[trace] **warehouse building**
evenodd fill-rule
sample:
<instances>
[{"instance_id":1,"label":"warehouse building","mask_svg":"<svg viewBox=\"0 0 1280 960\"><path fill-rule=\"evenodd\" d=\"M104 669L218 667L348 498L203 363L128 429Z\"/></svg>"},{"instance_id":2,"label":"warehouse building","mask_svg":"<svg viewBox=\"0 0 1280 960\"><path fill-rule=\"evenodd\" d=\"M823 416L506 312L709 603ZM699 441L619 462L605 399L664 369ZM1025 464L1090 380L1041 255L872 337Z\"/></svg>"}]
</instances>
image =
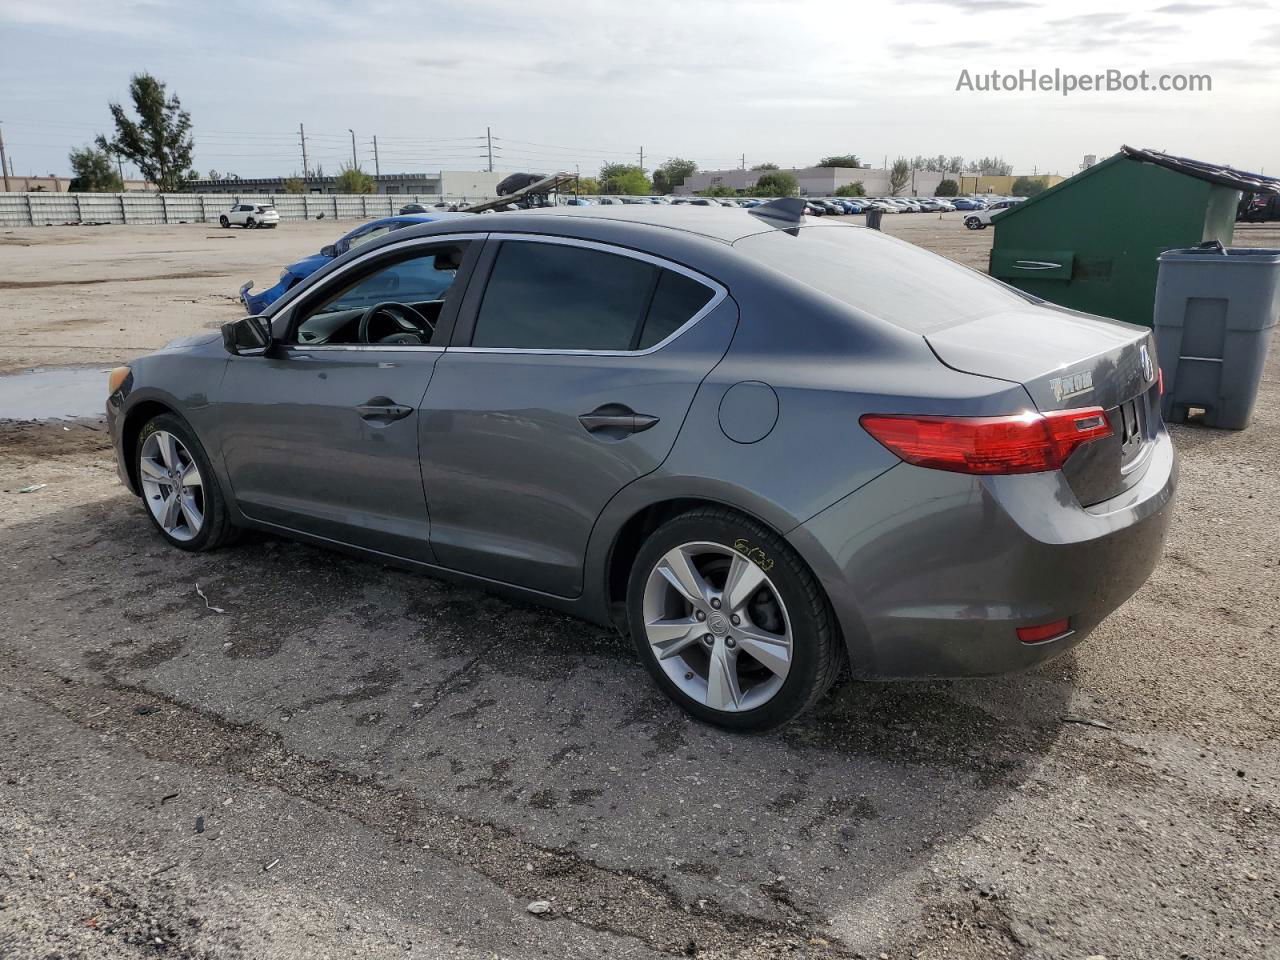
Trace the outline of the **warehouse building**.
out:
<instances>
[{"instance_id":1,"label":"warehouse building","mask_svg":"<svg viewBox=\"0 0 1280 960\"><path fill-rule=\"evenodd\" d=\"M893 194L890 185L890 170L883 168L806 167L802 168L785 168L779 172L789 173L796 178L802 196L831 196L841 187L860 181L866 196L888 196ZM1008 195L1012 193L1012 184L1019 176L975 176L917 169L897 193L904 196L933 196L941 180L949 178L957 181L961 195L981 193ZM718 187L726 187L743 193L752 190L760 177L774 171L731 169L723 170L699 171L674 189L677 194L689 194ZM1048 187L1062 181L1062 176L1045 174L1032 177Z\"/></svg>"},{"instance_id":2,"label":"warehouse building","mask_svg":"<svg viewBox=\"0 0 1280 960\"><path fill-rule=\"evenodd\" d=\"M796 178L801 196L829 196L841 187L861 181L865 194L872 196L890 195L889 170L879 168L808 167L804 168L785 168L779 171L790 174ZM679 194L690 194L720 186L743 192L752 190L760 177L775 171L731 169L725 170L699 171L674 190ZM945 174L921 170L914 172L914 187L911 181L899 192L906 195L931 195Z\"/></svg>"}]
</instances>

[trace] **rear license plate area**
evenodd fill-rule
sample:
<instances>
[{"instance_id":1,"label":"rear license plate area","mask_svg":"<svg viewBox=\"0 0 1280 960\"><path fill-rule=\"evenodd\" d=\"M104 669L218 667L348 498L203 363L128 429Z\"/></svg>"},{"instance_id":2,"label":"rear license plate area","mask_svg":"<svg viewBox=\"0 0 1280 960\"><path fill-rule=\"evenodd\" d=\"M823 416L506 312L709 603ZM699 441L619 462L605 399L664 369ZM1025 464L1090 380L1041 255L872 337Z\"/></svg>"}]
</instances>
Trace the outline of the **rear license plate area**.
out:
<instances>
[{"instance_id":1,"label":"rear license plate area","mask_svg":"<svg viewBox=\"0 0 1280 960\"><path fill-rule=\"evenodd\" d=\"M1121 403L1117 410L1116 430L1121 442L1122 462L1127 463L1137 456L1145 438L1145 418L1141 396Z\"/></svg>"}]
</instances>

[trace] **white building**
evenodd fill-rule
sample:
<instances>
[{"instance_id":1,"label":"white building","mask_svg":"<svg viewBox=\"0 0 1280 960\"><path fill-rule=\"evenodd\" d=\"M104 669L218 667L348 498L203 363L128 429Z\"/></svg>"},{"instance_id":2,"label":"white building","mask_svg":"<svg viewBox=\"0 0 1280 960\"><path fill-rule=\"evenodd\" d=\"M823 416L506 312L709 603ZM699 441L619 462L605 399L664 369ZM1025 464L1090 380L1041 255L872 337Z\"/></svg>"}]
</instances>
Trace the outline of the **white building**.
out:
<instances>
[{"instance_id":1,"label":"white building","mask_svg":"<svg viewBox=\"0 0 1280 960\"><path fill-rule=\"evenodd\" d=\"M865 194L869 196L890 196L889 170L878 168L844 168L808 167L804 168L785 168L779 172L789 173L797 179L800 194L806 196L832 196L838 188L859 181L863 184ZM752 190L761 176L776 171L731 169L725 170L699 171L674 189L677 194L689 194L719 186L743 192ZM898 193L905 196L932 196L939 182L949 175L939 172L916 170L913 176Z\"/></svg>"}]
</instances>

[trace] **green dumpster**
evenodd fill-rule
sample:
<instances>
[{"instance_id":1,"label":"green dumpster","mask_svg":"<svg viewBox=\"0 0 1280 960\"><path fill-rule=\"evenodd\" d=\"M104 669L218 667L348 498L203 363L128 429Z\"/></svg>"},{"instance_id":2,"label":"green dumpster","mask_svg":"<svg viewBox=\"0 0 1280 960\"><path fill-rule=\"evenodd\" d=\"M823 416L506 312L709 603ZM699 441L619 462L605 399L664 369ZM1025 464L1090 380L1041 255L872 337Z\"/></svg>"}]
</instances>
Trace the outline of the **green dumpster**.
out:
<instances>
[{"instance_id":1,"label":"green dumpster","mask_svg":"<svg viewBox=\"0 0 1280 960\"><path fill-rule=\"evenodd\" d=\"M1241 191L1276 192L1277 180L1147 150L1124 147L1120 152L993 218L994 239L989 268L991 275L1052 303L1140 325L1152 326L1159 255L1164 251L1214 240L1230 246Z\"/></svg>"}]
</instances>

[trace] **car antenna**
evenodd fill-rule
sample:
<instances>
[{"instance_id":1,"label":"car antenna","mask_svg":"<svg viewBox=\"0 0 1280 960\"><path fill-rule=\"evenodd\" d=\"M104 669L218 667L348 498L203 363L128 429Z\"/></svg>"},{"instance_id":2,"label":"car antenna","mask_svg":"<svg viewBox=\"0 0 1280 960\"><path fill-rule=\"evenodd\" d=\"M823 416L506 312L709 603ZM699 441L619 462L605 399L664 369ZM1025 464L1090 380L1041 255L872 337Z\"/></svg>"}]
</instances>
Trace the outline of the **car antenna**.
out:
<instances>
[{"instance_id":1,"label":"car antenna","mask_svg":"<svg viewBox=\"0 0 1280 960\"><path fill-rule=\"evenodd\" d=\"M797 224L801 222L806 208L806 202L803 198L795 197L782 197L748 209L750 214L772 220L784 221L790 223Z\"/></svg>"}]
</instances>

